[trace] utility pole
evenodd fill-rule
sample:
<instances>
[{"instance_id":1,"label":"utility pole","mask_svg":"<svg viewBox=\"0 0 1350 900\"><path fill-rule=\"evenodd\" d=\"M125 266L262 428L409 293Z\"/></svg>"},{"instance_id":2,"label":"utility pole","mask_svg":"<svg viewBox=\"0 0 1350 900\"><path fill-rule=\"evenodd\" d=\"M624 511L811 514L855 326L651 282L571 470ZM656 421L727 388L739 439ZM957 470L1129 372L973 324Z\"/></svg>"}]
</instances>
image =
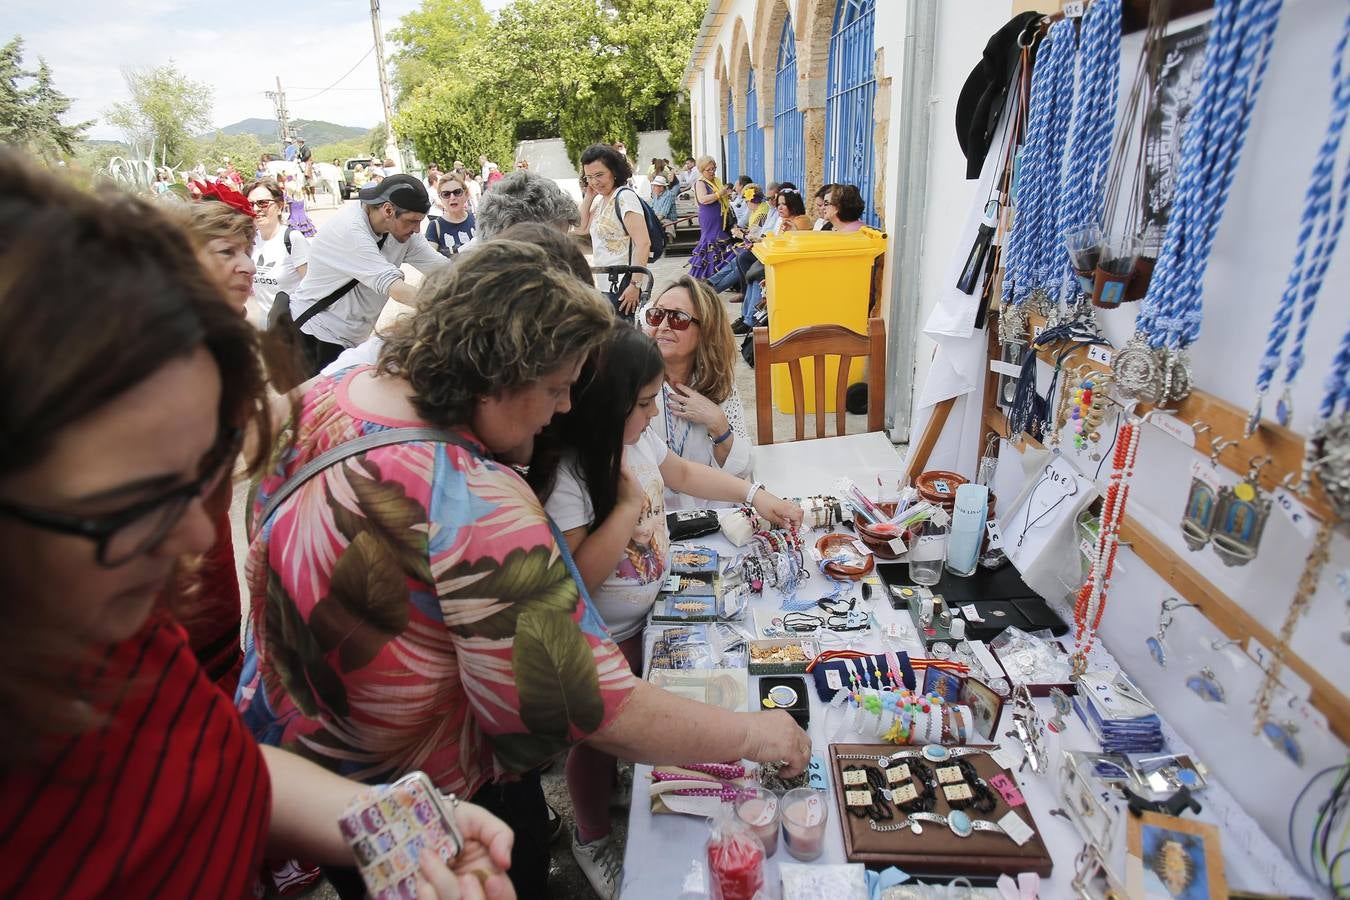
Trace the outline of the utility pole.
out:
<instances>
[{"instance_id":1,"label":"utility pole","mask_svg":"<svg viewBox=\"0 0 1350 900\"><path fill-rule=\"evenodd\" d=\"M384 54L382 31L380 24L379 0L371 0L370 4L376 61L387 135L385 152L387 158L393 159L401 171L402 163L392 125L392 107Z\"/></svg>"},{"instance_id":2,"label":"utility pole","mask_svg":"<svg viewBox=\"0 0 1350 900\"><path fill-rule=\"evenodd\" d=\"M278 75L276 79L277 88L275 92L269 91L265 94L274 103L274 112L279 128L280 143L284 144L287 138L291 137L285 95Z\"/></svg>"}]
</instances>

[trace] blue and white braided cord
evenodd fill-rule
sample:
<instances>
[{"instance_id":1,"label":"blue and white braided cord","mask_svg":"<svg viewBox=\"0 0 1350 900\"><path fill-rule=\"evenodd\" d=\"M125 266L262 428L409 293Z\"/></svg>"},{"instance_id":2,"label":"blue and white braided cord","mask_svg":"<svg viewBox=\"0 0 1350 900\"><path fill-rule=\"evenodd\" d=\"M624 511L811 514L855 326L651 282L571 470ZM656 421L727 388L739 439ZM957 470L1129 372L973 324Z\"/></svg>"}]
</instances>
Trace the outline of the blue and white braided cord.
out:
<instances>
[{"instance_id":1,"label":"blue and white braided cord","mask_svg":"<svg viewBox=\"0 0 1350 900\"><path fill-rule=\"evenodd\" d=\"M1045 137L1046 149L1041 185L1042 221L1034 252L1032 281L1035 286L1048 289L1058 281L1064 269L1067 258L1059 228L1059 212L1064 182L1064 163L1073 119L1074 81L1074 61L1079 49L1078 33L1073 21L1065 19L1052 26L1051 32L1059 31L1064 55L1057 69L1054 100Z\"/></svg>"},{"instance_id":2,"label":"blue and white braided cord","mask_svg":"<svg viewBox=\"0 0 1350 900\"><path fill-rule=\"evenodd\" d=\"M1344 167L1338 191L1334 184L1334 176L1350 105L1350 67L1345 65L1345 54L1350 42L1350 15L1346 17L1333 57L1331 107L1327 129L1310 177L1295 253L1288 278L1274 316L1257 376L1257 411L1270 387L1281 362L1295 306L1299 309L1298 327L1287 359L1284 380L1286 386L1295 383L1305 361L1304 348L1308 326L1320 292L1327 267L1338 243L1345 216L1347 196L1350 192L1350 166ZM1310 258L1308 251L1315 230L1317 241Z\"/></svg>"},{"instance_id":3,"label":"blue and white braided cord","mask_svg":"<svg viewBox=\"0 0 1350 900\"><path fill-rule=\"evenodd\" d=\"M1152 347L1183 348L1195 342L1203 313L1201 289L1208 260L1248 129L1251 110L1264 77L1282 0L1218 0L1210 28L1204 64L1205 77L1187 124L1172 213L1162 249L1137 325Z\"/></svg>"},{"instance_id":4,"label":"blue and white braided cord","mask_svg":"<svg viewBox=\"0 0 1350 900\"><path fill-rule=\"evenodd\" d=\"M1035 259L1045 232L1053 230L1054 222L1048 222L1050 208L1046 200L1045 180L1052 172L1056 178L1062 144L1051 140L1055 130L1052 125L1067 71L1070 87L1072 83L1072 23L1061 22L1054 25L1043 39L1037 52L1029 100L1028 127L1021 154L1014 226L1009 236L1007 273L1002 288L1002 300L1020 306L1030 292L1034 278Z\"/></svg>"},{"instance_id":5,"label":"blue and white braided cord","mask_svg":"<svg viewBox=\"0 0 1350 900\"><path fill-rule=\"evenodd\" d=\"M1058 226L1060 238L1070 229L1101 223L1105 194L1105 185L1117 108L1120 61L1121 0L1097 0L1090 7L1083 24L1079 80L1067 179L1061 198ZM1066 271L1071 265L1061 239L1056 243ZM1070 271L1064 281L1076 291L1078 283Z\"/></svg>"}]
</instances>

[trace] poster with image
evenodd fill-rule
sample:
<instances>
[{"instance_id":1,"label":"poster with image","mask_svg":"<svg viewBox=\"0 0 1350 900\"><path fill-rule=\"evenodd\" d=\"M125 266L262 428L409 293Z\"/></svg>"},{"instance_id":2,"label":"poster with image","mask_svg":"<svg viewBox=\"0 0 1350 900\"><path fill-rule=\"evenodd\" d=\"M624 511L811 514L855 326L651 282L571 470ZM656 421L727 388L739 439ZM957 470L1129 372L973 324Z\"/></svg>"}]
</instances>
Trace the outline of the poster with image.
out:
<instances>
[{"instance_id":1,"label":"poster with image","mask_svg":"<svg viewBox=\"0 0 1350 900\"><path fill-rule=\"evenodd\" d=\"M1159 74L1144 138L1144 185L1142 218L1145 244L1154 254L1160 249L1175 191L1182 150L1182 138L1190 113L1201 87L1207 28L1205 24L1167 35L1163 38Z\"/></svg>"}]
</instances>

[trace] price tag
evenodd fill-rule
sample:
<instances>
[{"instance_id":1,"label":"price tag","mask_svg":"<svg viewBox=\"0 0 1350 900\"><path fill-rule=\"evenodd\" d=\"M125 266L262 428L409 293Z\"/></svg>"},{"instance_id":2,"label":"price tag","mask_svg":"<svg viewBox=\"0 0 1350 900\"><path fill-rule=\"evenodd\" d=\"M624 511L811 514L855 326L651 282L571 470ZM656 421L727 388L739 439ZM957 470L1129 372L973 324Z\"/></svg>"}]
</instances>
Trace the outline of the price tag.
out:
<instances>
[{"instance_id":1,"label":"price tag","mask_svg":"<svg viewBox=\"0 0 1350 900\"><path fill-rule=\"evenodd\" d=\"M862 790L845 790L846 805L853 807L869 807L872 803L872 796L870 791Z\"/></svg>"},{"instance_id":2,"label":"price tag","mask_svg":"<svg viewBox=\"0 0 1350 900\"><path fill-rule=\"evenodd\" d=\"M1085 538L1080 540L1079 549L1082 556L1087 559L1091 559L1095 551L1095 545Z\"/></svg>"},{"instance_id":3,"label":"price tag","mask_svg":"<svg viewBox=\"0 0 1350 900\"><path fill-rule=\"evenodd\" d=\"M824 760L819 754L813 754L810 759L808 770L808 787L815 789L823 790L827 789L827 785L825 775L826 768Z\"/></svg>"},{"instance_id":4,"label":"price tag","mask_svg":"<svg viewBox=\"0 0 1350 900\"><path fill-rule=\"evenodd\" d=\"M1192 462L1191 474L1193 478L1208 486L1217 493L1222 487L1220 475L1216 467L1205 462L1196 460Z\"/></svg>"},{"instance_id":5,"label":"price tag","mask_svg":"<svg viewBox=\"0 0 1350 900\"><path fill-rule=\"evenodd\" d=\"M996 521L990 520L986 522L986 529L988 537L988 546L990 550L1000 549L1003 545L1003 541L1000 529Z\"/></svg>"},{"instance_id":6,"label":"price tag","mask_svg":"<svg viewBox=\"0 0 1350 900\"><path fill-rule=\"evenodd\" d=\"M1311 685L1287 665L1281 667L1279 678L1280 684L1299 699L1306 701L1311 695ZM1264 671L1269 671L1270 666L1274 659L1274 654L1253 636L1248 638L1247 647L1247 653L1258 665Z\"/></svg>"},{"instance_id":7,"label":"price tag","mask_svg":"<svg viewBox=\"0 0 1350 900\"><path fill-rule=\"evenodd\" d=\"M996 374L1012 378L1019 378L1021 373L1021 366L1000 360L990 360L990 370Z\"/></svg>"},{"instance_id":8,"label":"price tag","mask_svg":"<svg viewBox=\"0 0 1350 900\"><path fill-rule=\"evenodd\" d=\"M1113 357L1113 353L1110 348L1102 345L1090 345L1088 349L1088 359L1101 365L1109 367L1112 363Z\"/></svg>"},{"instance_id":9,"label":"price tag","mask_svg":"<svg viewBox=\"0 0 1350 900\"><path fill-rule=\"evenodd\" d=\"M1170 414L1156 414L1147 420L1161 431L1189 447L1195 447L1195 435L1194 428L1188 423Z\"/></svg>"},{"instance_id":10,"label":"price tag","mask_svg":"<svg viewBox=\"0 0 1350 900\"><path fill-rule=\"evenodd\" d=\"M908 764L903 764L898 766L891 766L886 769L886 777L888 782L893 785L911 778L911 772Z\"/></svg>"},{"instance_id":11,"label":"price tag","mask_svg":"<svg viewBox=\"0 0 1350 900\"><path fill-rule=\"evenodd\" d=\"M1301 502L1295 498L1293 494L1283 488L1278 488L1273 495L1275 505L1279 507L1286 516L1304 538L1311 538L1316 530L1316 525Z\"/></svg>"},{"instance_id":12,"label":"price tag","mask_svg":"<svg viewBox=\"0 0 1350 900\"><path fill-rule=\"evenodd\" d=\"M849 786L863 785L867 784L867 775L865 770L857 769L842 772L842 783Z\"/></svg>"},{"instance_id":13,"label":"price tag","mask_svg":"<svg viewBox=\"0 0 1350 900\"><path fill-rule=\"evenodd\" d=\"M1016 785L1006 773L1000 773L988 779L988 784L997 791L1009 807L1016 807L1025 803L1025 799Z\"/></svg>"},{"instance_id":14,"label":"price tag","mask_svg":"<svg viewBox=\"0 0 1350 900\"><path fill-rule=\"evenodd\" d=\"M1084 15L1086 3L1081 0L1066 0L1062 5L1062 11L1065 18L1078 18Z\"/></svg>"},{"instance_id":15,"label":"price tag","mask_svg":"<svg viewBox=\"0 0 1350 900\"><path fill-rule=\"evenodd\" d=\"M872 551L868 548L858 539L853 539L851 542L851 546L861 555L865 557L866 556L872 555Z\"/></svg>"},{"instance_id":16,"label":"price tag","mask_svg":"<svg viewBox=\"0 0 1350 900\"><path fill-rule=\"evenodd\" d=\"M1034 836L1034 831L1016 812L1010 811L996 822L1012 840L1020 846L1024 844Z\"/></svg>"},{"instance_id":17,"label":"price tag","mask_svg":"<svg viewBox=\"0 0 1350 900\"><path fill-rule=\"evenodd\" d=\"M843 690L843 686L839 669L826 669L826 677L827 687L833 690Z\"/></svg>"},{"instance_id":18,"label":"price tag","mask_svg":"<svg viewBox=\"0 0 1350 900\"><path fill-rule=\"evenodd\" d=\"M662 590L666 592L678 592L680 587L680 576L674 573L668 576L663 586Z\"/></svg>"},{"instance_id":19,"label":"price tag","mask_svg":"<svg viewBox=\"0 0 1350 900\"><path fill-rule=\"evenodd\" d=\"M907 552L907 548L902 539L900 538L895 538L888 541L888 545L891 551L896 554L903 554Z\"/></svg>"},{"instance_id":20,"label":"price tag","mask_svg":"<svg viewBox=\"0 0 1350 900\"><path fill-rule=\"evenodd\" d=\"M964 617L971 623L978 623L984 621L975 605L971 603L961 606L961 611Z\"/></svg>"}]
</instances>

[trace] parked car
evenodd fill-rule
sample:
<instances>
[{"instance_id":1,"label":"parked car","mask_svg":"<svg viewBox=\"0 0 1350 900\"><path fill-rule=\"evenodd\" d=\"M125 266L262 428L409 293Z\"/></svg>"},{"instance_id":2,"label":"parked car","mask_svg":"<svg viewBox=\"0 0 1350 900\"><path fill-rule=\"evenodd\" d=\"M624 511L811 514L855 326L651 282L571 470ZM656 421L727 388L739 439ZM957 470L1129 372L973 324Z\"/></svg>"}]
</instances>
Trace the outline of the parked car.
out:
<instances>
[{"instance_id":1,"label":"parked car","mask_svg":"<svg viewBox=\"0 0 1350 900\"><path fill-rule=\"evenodd\" d=\"M357 190L352 184L352 174L358 165L368 167L376 161L371 157L354 157L345 160L342 168L343 182L342 187L343 199L350 199L356 194Z\"/></svg>"}]
</instances>

